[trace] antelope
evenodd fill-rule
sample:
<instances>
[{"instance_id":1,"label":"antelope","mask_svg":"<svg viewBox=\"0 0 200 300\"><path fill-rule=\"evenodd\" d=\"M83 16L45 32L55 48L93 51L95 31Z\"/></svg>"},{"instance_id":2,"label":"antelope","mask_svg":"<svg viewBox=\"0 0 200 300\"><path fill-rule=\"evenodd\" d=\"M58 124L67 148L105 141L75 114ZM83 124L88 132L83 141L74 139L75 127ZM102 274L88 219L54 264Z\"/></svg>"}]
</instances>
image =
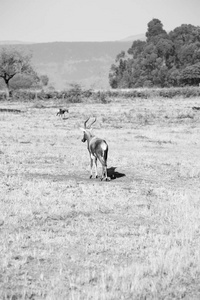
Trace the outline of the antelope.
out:
<instances>
[{"instance_id":1,"label":"antelope","mask_svg":"<svg viewBox=\"0 0 200 300\"><path fill-rule=\"evenodd\" d=\"M60 117L65 115L65 112L69 113L68 109L63 109L61 107L56 115L58 116L59 114Z\"/></svg>"},{"instance_id":2,"label":"antelope","mask_svg":"<svg viewBox=\"0 0 200 300\"><path fill-rule=\"evenodd\" d=\"M95 170L95 177L98 178L97 167L97 159L99 160L102 166L102 173L101 180L105 179L106 181L109 180L107 174L107 166L108 146L106 142L106 141L93 135L91 131L91 127L96 121L96 116L95 119L89 127L86 127L86 124L90 118L90 116L84 123L84 128L80 128L83 132L83 136L82 140L83 144L86 140L87 142L87 147L89 152L90 158L90 178L92 178L92 170L93 164L94 162Z\"/></svg>"}]
</instances>

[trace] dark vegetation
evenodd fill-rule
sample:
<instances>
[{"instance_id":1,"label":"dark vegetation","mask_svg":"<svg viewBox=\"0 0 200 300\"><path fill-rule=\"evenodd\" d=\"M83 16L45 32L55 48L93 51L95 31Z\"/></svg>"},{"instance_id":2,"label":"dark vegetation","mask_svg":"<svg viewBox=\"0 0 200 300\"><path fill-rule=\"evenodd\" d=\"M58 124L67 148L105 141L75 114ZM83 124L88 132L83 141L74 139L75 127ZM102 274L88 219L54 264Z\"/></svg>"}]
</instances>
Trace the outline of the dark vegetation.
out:
<instances>
[{"instance_id":1,"label":"dark vegetation","mask_svg":"<svg viewBox=\"0 0 200 300\"><path fill-rule=\"evenodd\" d=\"M163 29L163 25L159 19L153 19L148 24L148 28L146 34L146 41L137 40L133 42L132 46L128 50L126 54L124 51L117 55L115 63L111 67L109 75L110 86L113 88L127 88L150 87L162 87L197 86L200 84L200 27L188 24L183 24L168 33Z\"/></svg>"},{"instance_id":2,"label":"dark vegetation","mask_svg":"<svg viewBox=\"0 0 200 300\"><path fill-rule=\"evenodd\" d=\"M20 113L23 112L19 109L14 109L10 108L12 109L8 108L0 108L0 112L4 112L2 113L7 112L16 113Z\"/></svg>"},{"instance_id":3,"label":"dark vegetation","mask_svg":"<svg viewBox=\"0 0 200 300\"><path fill-rule=\"evenodd\" d=\"M46 101L54 99L66 101L64 102L69 103L79 103L89 101L106 104L115 99L128 99L132 99L136 98L147 99L152 97L157 98L159 97L169 99L181 97L184 98L200 97L200 87L187 87L165 88L128 89L126 90L121 89L105 90L98 91L90 89L82 89L80 85L75 85L68 90L61 91L47 90L32 90L30 89L26 90L24 89L12 91L12 97L9 98L10 101L15 100L24 101L26 102L38 100L42 100ZM0 101L6 99L6 93L1 91L0 96Z\"/></svg>"}]
</instances>

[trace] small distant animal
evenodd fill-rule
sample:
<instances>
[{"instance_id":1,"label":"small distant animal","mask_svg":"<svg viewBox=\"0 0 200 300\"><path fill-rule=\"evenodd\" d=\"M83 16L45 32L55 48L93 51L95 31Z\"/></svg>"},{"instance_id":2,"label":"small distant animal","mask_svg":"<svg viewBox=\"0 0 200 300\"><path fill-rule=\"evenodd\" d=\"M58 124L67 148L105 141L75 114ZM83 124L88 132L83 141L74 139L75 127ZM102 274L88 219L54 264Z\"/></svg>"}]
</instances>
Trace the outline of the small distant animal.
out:
<instances>
[{"instance_id":1,"label":"small distant animal","mask_svg":"<svg viewBox=\"0 0 200 300\"><path fill-rule=\"evenodd\" d=\"M194 110L200 110L200 107L197 107L195 106L191 108Z\"/></svg>"},{"instance_id":2,"label":"small distant animal","mask_svg":"<svg viewBox=\"0 0 200 300\"><path fill-rule=\"evenodd\" d=\"M91 127L96 121L96 117L95 119L89 127L86 127L86 123L87 123L90 117L84 122L84 128L79 128L83 131L83 135L82 142L83 142L87 141L87 147L89 152L90 158L90 178L92 178L92 170L93 164L94 162L95 170L95 177L98 178L97 167L97 159L99 160L102 166L102 174L101 179L102 181L105 177L105 181L110 180L107 175L107 162L108 150L108 146L105 140L102 139L95 136L91 131Z\"/></svg>"},{"instance_id":3,"label":"small distant animal","mask_svg":"<svg viewBox=\"0 0 200 300\"><path fill-rule=\"evenodd\" d=\"M65 115L65 112L69 113L69 110L68 109L64 109L60 108L56 115L62 117L66 116Z\"/></svg>"}]
</instances>

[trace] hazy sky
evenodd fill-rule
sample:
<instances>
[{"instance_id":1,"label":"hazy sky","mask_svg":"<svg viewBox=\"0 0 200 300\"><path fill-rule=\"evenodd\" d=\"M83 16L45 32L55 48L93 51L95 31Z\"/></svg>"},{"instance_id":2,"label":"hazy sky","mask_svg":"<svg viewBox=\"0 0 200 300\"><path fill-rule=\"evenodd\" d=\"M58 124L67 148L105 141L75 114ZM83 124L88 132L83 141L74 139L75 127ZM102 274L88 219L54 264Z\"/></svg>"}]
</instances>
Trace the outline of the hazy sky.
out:
<instances>
[{"instance_id":1,"label":"hazy sky","mask_svg":"<svg viewBox=\"0 0 200 300\"><path fill-rule=\"evenodd\" d=\"M129 36L147 32L147 23L154 18L158 18L162 23L165 30L169 31L182 24L191 24L196 26L200 26L200 0L0 0L0 41L5 40L13 40L33 42L70 41L110 41L123 39Z\"/></svg>"}]
</instances>

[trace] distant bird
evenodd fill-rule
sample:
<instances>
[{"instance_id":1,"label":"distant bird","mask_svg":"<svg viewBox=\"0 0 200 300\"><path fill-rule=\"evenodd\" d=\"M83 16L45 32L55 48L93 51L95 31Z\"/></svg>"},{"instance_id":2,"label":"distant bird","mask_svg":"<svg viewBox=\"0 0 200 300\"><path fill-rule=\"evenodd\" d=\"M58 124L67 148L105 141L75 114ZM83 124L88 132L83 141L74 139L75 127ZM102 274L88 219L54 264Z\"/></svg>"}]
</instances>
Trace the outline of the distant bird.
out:
<instances>
[{"instance_id":1,"label":"distant bird","mask_svg":"<svg viewBox=\"0 0 200 300\"><path fill-rule=\"evenodd\" d=\"M68 109L64 109L60 108L56 115L62 117L66 116L65 115L65 112L69 113L69 110Z\"/></svg>"}]
</instances>

